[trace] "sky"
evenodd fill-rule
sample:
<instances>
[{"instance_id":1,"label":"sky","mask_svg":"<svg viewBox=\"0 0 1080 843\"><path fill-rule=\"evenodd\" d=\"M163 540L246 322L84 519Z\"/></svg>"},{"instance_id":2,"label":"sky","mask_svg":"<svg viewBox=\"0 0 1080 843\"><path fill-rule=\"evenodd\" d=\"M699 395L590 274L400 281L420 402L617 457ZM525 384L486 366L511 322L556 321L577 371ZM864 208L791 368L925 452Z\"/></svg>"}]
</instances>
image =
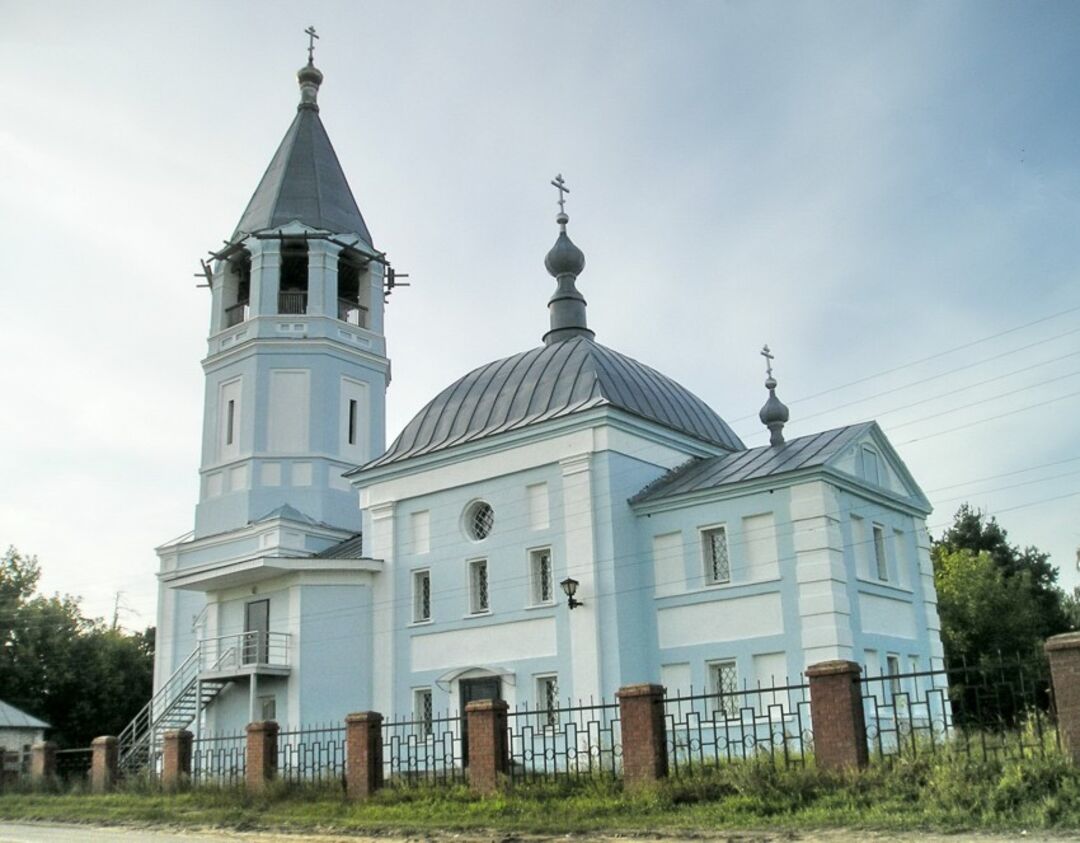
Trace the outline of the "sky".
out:
<instances>
[{"instance_id":1,"label":"sky","mask_svg":"<svg viewBox=\"0 0 1080 843\"><path fill-rule=\"evenodd\" d=\"M938 535L965 500L995 515L1014 542L1050 551L1067 589L1078 583L1080 453L1080 5L1067 2L405 2L0 2L0 196L2 320L0 339L0 544L38 555L43 589L79 595L88 614L110 618L119 592L120 622L133 630L154 623L156 546L191 529L196 493L209 296L193 276L199 260L229 236L294 114L309 25L317 27L321 114L374 239L413 286L394 292L385 324L394 373L387 404L391 439L436 392L478 365L539 345L554 284L542 264L556 234L554 175L567 179L571 235L588 260L579 282L597 340L666 373L712 405L752 447L769 441L755 414L765 400L762 344L772 346L780 396L790 407L789 438L876 417L936 508L927 524Z\"/></svg>"}]
</instances>

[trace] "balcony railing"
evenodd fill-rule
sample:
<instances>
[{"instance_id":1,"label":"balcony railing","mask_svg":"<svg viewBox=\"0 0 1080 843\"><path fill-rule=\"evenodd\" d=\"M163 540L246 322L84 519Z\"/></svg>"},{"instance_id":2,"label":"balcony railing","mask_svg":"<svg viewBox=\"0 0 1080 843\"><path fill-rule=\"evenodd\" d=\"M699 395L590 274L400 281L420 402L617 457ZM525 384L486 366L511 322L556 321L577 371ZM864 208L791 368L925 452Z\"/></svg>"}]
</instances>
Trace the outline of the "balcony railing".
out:
<instances>
[{"instance_id":1,"label":"balcony railing","mask_svg":"<svg viewBox=\"0 0 1080 843\"><path fill-rule=\"evenodd\" d=\"M239 324L247 320L249 311L249 302L240 302L225 309L225 327L228 328Z\"/></svg>"},{"instance_id":2,"label":"balcony railing","mask_svg":"<svg viewBox=\"0 0 1080 843\"><path fill-rule=\"evenodd\" d=\"M338 298L338 319L347 323L364 328L369 328L369 309L353 300Z\"/></svg>"},{"instance_id":3,"label":"balcony railing","mask_svg":"<svg viewBox=\"0 0 1080 843\"><path fill-rule=\"evenodd\" d=\"M308 295L306 291L280 291L278 299L278 314L306 314Z\"/></svg>"},{"instance_id":4,"label":"balcony railing","mask_svg":"<svg viewBox=\"0 0 1080 843\"><path fill-rule=\"evenodd\" d=\"M250 631L201 640L199 653L199 673L214 673L227 672L249 667L288 667L290 660L290 635L286 633Z\"/></svg>"}]
</instances>

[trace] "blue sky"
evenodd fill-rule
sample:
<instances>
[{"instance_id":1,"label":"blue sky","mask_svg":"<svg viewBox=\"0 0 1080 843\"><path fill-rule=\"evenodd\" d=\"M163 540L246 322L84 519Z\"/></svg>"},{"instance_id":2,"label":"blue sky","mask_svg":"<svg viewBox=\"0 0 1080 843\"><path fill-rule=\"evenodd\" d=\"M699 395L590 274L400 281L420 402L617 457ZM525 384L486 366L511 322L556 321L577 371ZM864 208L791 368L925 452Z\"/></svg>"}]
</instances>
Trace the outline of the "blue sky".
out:
<instances>
[{"instance_id":1,"label":"blue sky","mask_svg":"<svg viewBox=\"0 0 1080 843\"><path fill-rule=\"evenodd\" d=\"M562 171L570 184L571 234L588 258L580 283L598 340L664 371L710 402L751 445L768 441L754 415L764 399L761 344L770 342L793 436L876 416L936 506L930 527L946 524L964 499L997 513L1015 541L1048 549L1071 587L1080 537L1080 253L1080 58L1080 6L1070 3L435 3L3 3L0 48L5 107L0 123L0 266L5 292L0 431L0 541L39 555L47 588L82 594L90 612L107 614L121 589L131 627L153 622L155 545L189 530L195 501L208 295L194 286L198 258L228 237L294 113L307 24L318 27L322 115L377 244L414 283L393 296L386 329L394 370L388 409L392 436L436 392L468 369L539 343L552 284L541 263L556 234L551 177Z\"/></svg>"}]
</instances>

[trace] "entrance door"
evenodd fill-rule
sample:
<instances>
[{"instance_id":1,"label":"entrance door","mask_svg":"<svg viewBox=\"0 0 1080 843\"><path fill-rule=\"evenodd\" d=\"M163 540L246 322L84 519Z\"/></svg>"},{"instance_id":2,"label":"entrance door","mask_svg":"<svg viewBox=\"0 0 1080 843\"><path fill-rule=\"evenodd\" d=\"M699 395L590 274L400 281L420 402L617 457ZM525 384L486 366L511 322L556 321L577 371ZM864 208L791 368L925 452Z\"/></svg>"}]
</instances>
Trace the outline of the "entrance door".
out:
<instances>
[{"instance_id":1,"label":"entrance door","mask_svg":"<svg viewBox=\"0 0 1080 843\"><path fill-rule=\"evenodd\" d=\"M246 665L268 662L269 604L269 600L260 600L247 603L245 609L245 632L242 643L242 663Z\"/></svg>"},{"instance_id":2,"label":"entrance door","mask_svg":"<svg viewBox=\"0 0 1080 843\"><path fill-rule=\"evenodd\" d=\"M465 710L468 703L476 700L501 699L501 680L497 677L481 677L477 678L459 680L459 688L461 704L461 712L462 756L463 766L467 767L469 763L468 746L468 722Z\"/></svg>"}]
</instances>

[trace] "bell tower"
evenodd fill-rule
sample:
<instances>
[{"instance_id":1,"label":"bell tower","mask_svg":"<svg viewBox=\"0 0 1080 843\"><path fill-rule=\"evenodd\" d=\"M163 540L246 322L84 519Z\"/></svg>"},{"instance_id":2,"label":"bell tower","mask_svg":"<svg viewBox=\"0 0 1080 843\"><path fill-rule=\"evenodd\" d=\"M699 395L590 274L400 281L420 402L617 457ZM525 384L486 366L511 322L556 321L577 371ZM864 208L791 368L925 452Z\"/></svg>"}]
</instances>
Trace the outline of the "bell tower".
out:
<instances>
[{"instance_id":1,"label":"bell tower","mask_svg":"<svg viewBox=\"0 0 1080 843\"><path fill-rule=\"evenodd\" d=\"M209 347L203 366L206 375L199 500L195 521L194 539L234 531L285 507L313 522L354 532L361 528L356 493L341 474L381 454L385 446L385 394L390 372L383 331L383 287L385 256L377 251L319 115L318 94L323 78L309 50L309 62L298 73L300 96L297 113L225 247L212 255L210 284L212 295Z\"/></svg>"}]
</instances>

